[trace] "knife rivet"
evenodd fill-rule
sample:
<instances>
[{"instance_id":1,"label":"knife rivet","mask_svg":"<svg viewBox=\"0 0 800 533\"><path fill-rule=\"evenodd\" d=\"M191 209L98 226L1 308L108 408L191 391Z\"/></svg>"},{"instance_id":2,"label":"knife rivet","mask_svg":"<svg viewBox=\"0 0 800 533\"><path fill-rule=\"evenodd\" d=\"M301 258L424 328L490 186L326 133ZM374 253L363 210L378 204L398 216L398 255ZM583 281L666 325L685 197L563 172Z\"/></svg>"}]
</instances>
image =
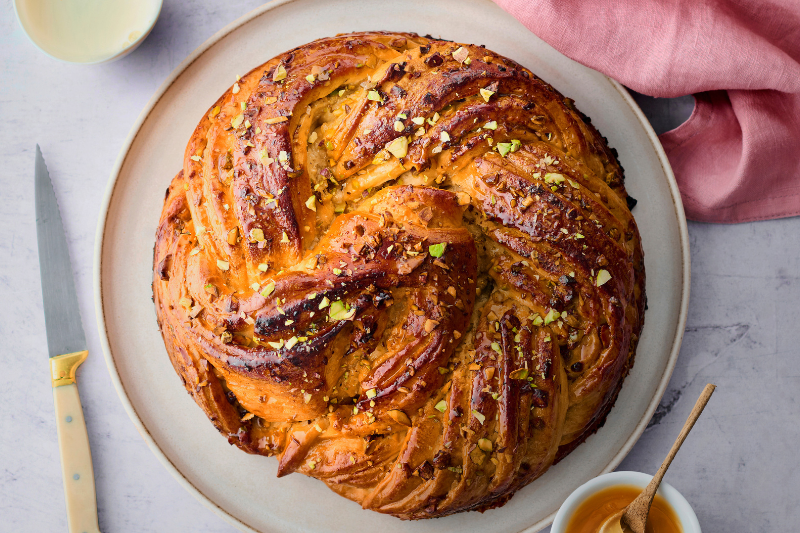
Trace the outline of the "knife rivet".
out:
<instances>
[{"instance_id":1,"label":"knife rivet","mask_svg":"<svg viewBox=\"0 0 800 533\"><path fill-rule=\"evenodd\" d=\"M66 419L65 419L67 423L71 422L73 420L71 416L67 416Z\"/></svg>"},{"instance_id":2,"label":"knife rivet","mask_svg":"<svg viewBox=\"0 0 800 533\"><path fill-rule=\"evenodd\" d=\"M79 480L80 476L80 475L76 473L76 474L73 475L73 479L75 480Z\"/></svg>"}]
</instances>

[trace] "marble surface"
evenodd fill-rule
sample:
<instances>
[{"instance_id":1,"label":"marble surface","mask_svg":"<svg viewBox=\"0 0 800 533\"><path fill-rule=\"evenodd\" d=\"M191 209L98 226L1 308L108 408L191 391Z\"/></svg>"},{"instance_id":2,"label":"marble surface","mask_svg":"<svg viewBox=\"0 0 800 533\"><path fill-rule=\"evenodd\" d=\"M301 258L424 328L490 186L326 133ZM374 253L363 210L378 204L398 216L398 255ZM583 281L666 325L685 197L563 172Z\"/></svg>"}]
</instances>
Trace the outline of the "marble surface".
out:
<instances>
[{"instance_id":1,"label":"marble surface","mask_svg":"<svg viewBox=\"0 0 800 533\"><path fill-rule=\"evenodd\" d=\"M62 64L39 53L18 27L10 1L0 5L0 161L0 187L3 207L0 212L0 335L6 380L0 394L0 532L67 531L46 352L33 207L33 156L35 143L41 144L61 206L90 355L80 372L80 387L95 464L100 527L104 531L160 532L165 531L232 532L234 528L199 503L171 477L145 445L120 404L100 352L92 293L92 258L99 207L115 159L132 124L154 91L184 57L220 28L260 4L258 0L230 3L223 0L185 1L167 0L153 33L139 49L117 63L85 67ZM791 366L799 360L800 332L796 322L800 304L800 218L728 226L691 223L692 295L682 352L665 397L651 424L619 469L655 472L705 383L712 382L720 387L665 478L693 503L705 533L793 530L797 519L796 496L800 491L800 456L796 451L800 436L797 413L800 396L800 371ZM679 124L692 109L691 97L667 101L637 97L659 132Z\"/></svg>"}]
</instances>

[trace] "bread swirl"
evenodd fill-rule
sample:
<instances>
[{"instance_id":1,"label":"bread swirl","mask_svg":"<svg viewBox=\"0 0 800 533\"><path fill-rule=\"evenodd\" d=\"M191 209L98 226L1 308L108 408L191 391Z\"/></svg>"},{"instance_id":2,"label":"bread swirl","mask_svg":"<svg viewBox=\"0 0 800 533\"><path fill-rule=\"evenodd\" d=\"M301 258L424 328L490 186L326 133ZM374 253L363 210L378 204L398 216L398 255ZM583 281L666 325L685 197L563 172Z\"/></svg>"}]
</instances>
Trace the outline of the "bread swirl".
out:
<instances>
[{"instance_id":1,"label":"bread swirl","mask_svg":"<svg viewBox=\"0 0 800 533\"><path fill-rule=\"evenodd\" d=\"M183 167L169 186L156 237L153 290L159 325L172 363L189 393L229 442L250 453L277 456L279 477L296 471L320 479L336 492L368 508L408 520L499 506L601 426L633 361L644 315L644 267L641 245L614 150L570 101L521 65L481 47L400 33L368 32L321 39L284 53L242 76L206 113L188 142Z\"/></svg>"}]
</instances>

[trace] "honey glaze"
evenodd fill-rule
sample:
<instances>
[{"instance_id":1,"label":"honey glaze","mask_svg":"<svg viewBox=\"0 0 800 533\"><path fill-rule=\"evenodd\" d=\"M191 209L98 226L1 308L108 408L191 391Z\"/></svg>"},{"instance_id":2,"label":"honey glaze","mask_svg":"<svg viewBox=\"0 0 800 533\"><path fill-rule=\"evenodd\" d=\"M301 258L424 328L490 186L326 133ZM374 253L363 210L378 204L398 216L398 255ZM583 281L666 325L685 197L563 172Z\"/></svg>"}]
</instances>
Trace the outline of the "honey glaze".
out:
<instances>
[{"instance_id":1,"label":"honey glaze","mask_svg":"<svg viewBox=\"0 0 800 533\"><path fill-rule=\"evenodd\" d=\"M602 490L591 496L581 503L569 520L565 533L597 533L605 520L613 514L623 509L635 499L641 492L643 488L630 485L617 485ZM682 533L683 531L676 513L667 501L661 495L656 494L651 507L645 529L646 533Z\"/></svg>"}]
</instances>

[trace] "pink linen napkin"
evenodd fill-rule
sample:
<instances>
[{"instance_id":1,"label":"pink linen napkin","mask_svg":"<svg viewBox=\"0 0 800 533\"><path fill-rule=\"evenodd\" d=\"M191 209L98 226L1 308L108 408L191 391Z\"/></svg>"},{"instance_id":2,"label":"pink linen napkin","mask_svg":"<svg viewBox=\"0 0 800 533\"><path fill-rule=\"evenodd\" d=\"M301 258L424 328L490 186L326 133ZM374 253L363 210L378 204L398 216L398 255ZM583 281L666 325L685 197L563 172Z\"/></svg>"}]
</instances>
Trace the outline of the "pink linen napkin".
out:
<instances>
[{"instance_id":1,"label":"pink linen napkin","mask_svg":"<svg viewBox=\"0 0 800 533\"><path fill-rule=\"evenodd\" d=\"M800 215L800 0L494 0L502 7L545 41L569 57L615 79L638 92L657 97L675 97L693 93L697 104L689 120L679 127L660 136L680 187L687 217L697 221L731 223Z\"/></svg>"}]
</instances>

